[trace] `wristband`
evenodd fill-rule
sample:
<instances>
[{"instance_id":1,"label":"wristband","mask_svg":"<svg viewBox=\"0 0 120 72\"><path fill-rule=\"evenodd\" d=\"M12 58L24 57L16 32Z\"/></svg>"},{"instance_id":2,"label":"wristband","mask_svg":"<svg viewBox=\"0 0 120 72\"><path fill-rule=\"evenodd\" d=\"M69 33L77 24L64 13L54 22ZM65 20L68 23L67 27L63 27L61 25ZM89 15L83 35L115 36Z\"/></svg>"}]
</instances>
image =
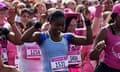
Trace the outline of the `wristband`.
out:
<instances>
[{"instance_id":1,"label":"wristband","mask_svg":"<svg viewBox=\"0 0 120 72\"><path fill-rule=\"evenodd\" d=\"M40 22L36 22L34 25L34 28L38 28L36 29L41 28L42 24Z\"/></svg>"},{"instance_id":2,"label":"wristband","mask_svg":"<svg viewBox=\"0 0 120 72\"><path fill-rule=\"evenodd\" d=\"M87 26L91 26L91 21L89 20L85 20L85 25Z\"/></svg>"},{"instance_id":3,"label":"wristband","mask_svg":"<svg viewBox=\"0 0 120 72\"><path fill-rule=\"evenodd\" d=\"M1 33L5 35L9 34L9 30L6 28L2 28L1 31Z\"/></svg>"}]
</instances>

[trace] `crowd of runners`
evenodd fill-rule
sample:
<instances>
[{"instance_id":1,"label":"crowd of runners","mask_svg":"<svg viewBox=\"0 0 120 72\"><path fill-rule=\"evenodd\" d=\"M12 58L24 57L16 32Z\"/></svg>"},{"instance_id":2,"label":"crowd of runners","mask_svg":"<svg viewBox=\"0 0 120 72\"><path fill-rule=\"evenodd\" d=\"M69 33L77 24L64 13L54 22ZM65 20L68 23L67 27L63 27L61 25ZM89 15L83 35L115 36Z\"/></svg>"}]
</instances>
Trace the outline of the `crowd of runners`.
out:
<instances>
[{"instance_id":1,"label":"crowd of runners","mask_svg":"<svg viewBox=\"0 0 120 72\"><path fill-rule=\"evenodd\" d=\"M0 72L120 72L120 1L118 0L0 0Z\"/></svg>"}]
</instances>

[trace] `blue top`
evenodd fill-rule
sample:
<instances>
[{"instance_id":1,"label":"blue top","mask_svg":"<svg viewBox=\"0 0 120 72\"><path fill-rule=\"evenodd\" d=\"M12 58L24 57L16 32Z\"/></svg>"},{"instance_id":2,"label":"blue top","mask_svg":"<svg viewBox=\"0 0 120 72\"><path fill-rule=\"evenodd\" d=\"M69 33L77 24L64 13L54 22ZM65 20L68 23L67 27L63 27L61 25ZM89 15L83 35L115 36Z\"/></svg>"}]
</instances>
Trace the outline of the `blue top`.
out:
<instances>
[{"instance_id":1,"label":"blue top","mask_svg":"<svg viewBox=\"0 0 120 72\"><path fill-rule=\"evenodd\" d=\"M43 57L43 72L52 72L51 68L50 59L54 57L61 56L66 56L67 55L68 47L68 38L67 40L68 36L67 35L63 35L62 40L58 42L53 41L50 37L48 33L47 35L47 38L46 39L44 38L45 39L40 46L41 46L41 49Z\"/></svg>"}]
</instances>

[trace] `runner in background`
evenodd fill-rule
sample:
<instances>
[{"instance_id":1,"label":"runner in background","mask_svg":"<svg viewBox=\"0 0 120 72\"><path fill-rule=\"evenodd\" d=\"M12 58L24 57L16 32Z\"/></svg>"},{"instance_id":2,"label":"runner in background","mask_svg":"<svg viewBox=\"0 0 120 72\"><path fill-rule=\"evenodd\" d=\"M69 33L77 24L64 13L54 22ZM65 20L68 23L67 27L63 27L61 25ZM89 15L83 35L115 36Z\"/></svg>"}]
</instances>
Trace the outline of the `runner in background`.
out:
<instances>
[{"instance_id":1,"label":"runner in background","mask_svg":"<svg viewBox=\"0 0 120 72\"><path fill-rule=\"evenodd\" d=\"M20 39L20 34L16 27L16 26L12 20L13 18L14 20L15 15L14 14L15 10L14 12L13 8L7 8L6 6L4 3L0 3L1 9L1 16L5 16L7 17L7 21L8 21L13 31L14 32L9 32L9 30L3 27L1 27L1 34L2 32L1 36L2 34L1 38L2 36L7 37L4 39L11 41L13 43L18 45L21 44ZM6 65L2 62L4 62L4 58L2 58L2 55L4 53L5 56L6 55L5 57L8 57L7 54L5 54L4 52L6 51L3 52L1 53L0 56L0 69L1 67L0 71L3 72L18 72L16 68L12 66ZM7 40L6 42L3 46L3 44L1 46L3 47L4 45L4 48L7 43ZM7 9L8 10L8 14L5 10ZM5 41L2 42L1 40L1 43L5 43L3 42ZM8 16L5 15L7 14ZM4 22L4 19L3 20Z\"/></svg>"},{"instance_id":2,"label":"runner in background","mask_svg":"<svg viewBox=\"0 0 120 72\"><path fill-rule=\"evenodd\" d=\"M68 49L68 60L69 68L69 72L82 72L80 70L80 66L82 61L81 60L81 55L80 50L81 46L72 44L69 44ZM78 13L65 13L66 21L65 26L66 24L65 31L66 32L75 33L75 29L78 22L79 17L80 19L80 14Z\"/></svg>"},{"instance_id":3,"label":"runner in background","mask_svg":"<svg viewBox=\"0 0 120 72\"><path fill-rule=\"evenodd\" d=\"M64 10L63 8L64 12L70 12L68 11L72 12L75 12L76 6L76 2L73 0L66 0L64 3Z\"/></svg>"},{"instance_id":4,"label":"runner in background","mask_svg":"<svg viewBox=\"0 0 120 72\"><path fill-rule=\"evenodd\" d=\"M37 21L41 21L41 14L46 13L44 12L48 12L47 11L45 4L41 2L37 2L37 4L36 2L32 8L34 9L35 13L35 17Z\"/></svg>"},{"instance_id":5,"label":"runner in background","mask_svg":"<svg viewBox=\"0 0 120 72\"><path fill-rule=\"evenodd\" d=\"M16 66L18 67L21 72L41 72L42 68L41 63L42 58L40 48L36 42L22 42L22 44L21 45L17 45L18 56L19 57L15 59ZM30 18L31 13L30 9L26 8L23 8L21 11L20 18L20 22L18 23L21 23L22 27L17 24L18 27L21 33L21 34L25 32L24 31L28 29L30 27L36 23L33 21L37 21L36 20L32 20L32 18ZM40 31L39 29L38 32Z\"/></svg>"},{"instance_id":6,"label":"runner in background","mask_svg":"<svg viewBox=\"0 0 120 72\"><path fill-rule=\"evenodd\" d=\"M79 14L80 12L82 19L81 17L80 21L83 22L82 29L80 25L79 24L77 29L76 30L78 31L75 31L79 34L85 35L85 27L83 14L87 14L85 15L90 14L90 19L91 19L92 23L92 28L93 36L96 36L98 31L99 31L100 27L100 21L102 10L102 6L100 5L93 5L95 4L91 5L90 6L89 8L89 4L86 4L89 2L85 2L85 5L81 4L77 6L76 10ZM89 53L91 49L92 45L85 45L87 46L82 46L81 51L82 60L81 71L84 72L93 72L94 68L96 65L96 61L92 61L91 63L91 60L89 58ZM96 12L91 11L93 12L91 13L90 9L93 10L96 6ZM94 15L93 19L91 17L93 17L91 15ZM95 18L97 20L94 21Z\"/></svg>"},{"instance_id":7,"label":"runner in background","mask_svg":"<svg viewBox=\"0 0 120 72\"><path fill-rule=\"evenodd\" d=\"M120 70L120 66L119 66L120 64L118 64L120 60L119 55L120 50L119 47L119 37L120 39L119 34L120 29L119 31L120 23L119 25L120 19L119 21L120 17L119 15L120 13L119 8L120 10L120 4L116 4L116 6L115 4L112 10L112 14L111 16L113 20L113 22L106 27L102 29L99 33L96 38L95 43L92 50L90 54L90 58L93 60L95 60L99 59L99 56L103 50L105 53L103 61L98 64L94 72L107 72L105 71L110 72L119 72Z\"/></svg>"},{"instance_id":8,"label":"runner in background","mask_svg":"<svg viewBox=\"0 0 120 72\"><path fill-rule=\"evenodd\" d=\"M109 18L108 21L106 20L108 24L103 24L104 21L105 23L104 14L104 13L109 12L107 11L111 12L113 5L113 1L111 0L100 0L98 5L96 6L95 17L94 16L92 27L93 35L96 39L96 36L101 29L105 27L103 26L107 26L109 23L109 19L111 19L111 14L111 13L108 14L108 18ZM98 60L97 59L97 63L93 63L93 60L92 63L94 67L99 63L99 61L103 61L104 57L104 53L105 54L103 50L100 55ZM103 21L103 19L104 19L104 20ZM109 16L110 16L110 17L109 17Z\"/></svg>"},{"instance_id":9,"label":"runner in background","mask_svg":"<svg viewBox=\"0 0 120 72\"><path fill-rule=\"evenodd\" d=\"M26 7L25 3L21 2L18 2L18 4L16 4L15 11L16 11L15 22L18 23L20 22L20 15L21 9L26 8Z\"/></svg>"},{"instance_id":10,"label":"runner in background","mask_svg":"<svg viewBox=\"0 0 120 72\"><path fill-rule=\"evenodd\" d=\"M15 66L14 60L15 62L15 57L17 54L16 46L11 42L8 40L7 41L7 45L6 46L7 50L6 54L7 52L7 60L5 61L6 63L5 64L11 65ZM0 16L1 14L0 19L0 27L4 27L11 31L12 31L11 25L9 23L7 19L8 13L7 14L8 10L9 9L5 9L5 7L9 8L6 4L2 3L0 3L1 6L1 12ZM3 5L4 7L3 9L2 7ZM12 49L11 50L11 48L12 48Z\"/></svg>"}]
</instances>

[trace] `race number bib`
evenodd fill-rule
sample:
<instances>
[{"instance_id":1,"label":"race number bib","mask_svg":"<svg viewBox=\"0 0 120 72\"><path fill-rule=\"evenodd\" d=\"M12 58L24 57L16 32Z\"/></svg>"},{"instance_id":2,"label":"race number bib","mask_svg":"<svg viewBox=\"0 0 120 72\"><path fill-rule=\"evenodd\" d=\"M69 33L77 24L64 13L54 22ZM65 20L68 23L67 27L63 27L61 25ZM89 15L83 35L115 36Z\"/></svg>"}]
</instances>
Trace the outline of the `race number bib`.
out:
<instances>
[{"instance_id":1,"label":"race number bib","mask_svg":"<svg viewBox=\"0 0 120 72\"><path fill-rule=\"evenodd\" d=\"M81 59L80 52L69 52L68 55L68 61L69 65L80 64L81 63Z\"/></svg>"},{"instance_id":2,"label":"race number bib","mask_svg":"<svg viewBox=\"0 0 120 72\"><path fill-rule=\"evenodd\" d=\"M51 65L52 71L68 71L68 63L67 56L58 56L60 57L55 57L51 59Z\"/></svg>"},{"instance_id":3,"label":"race number bib","mask_svg":"<svg viewBox=\"0 0 120 72\"><path fill-rule=\"evenodd\" d=\"M2 53L1 51L2 55L3 62L8 62L8 60L7 49L6 48L2 48Z\"/></svg>"},{"instance_id":4,"label":"race number bib","mask_svg":"<svg viewBox=\"0 0 120 72\"><path fill-rule=\"evenodd\" d=\"M27 58L28 59L40 59L41 54L41 50L39 46L35 43L24 43L24 45L22 49L22 53L23 57Z\"/></svg>"},{"instance_id":5,"label":"race number bib","mask_svg":"<svg viewBox=\"0 0 120 72\"><path fill-rule=\"evenodd\" d=\"M39 48L36 46L27 46L26 49L26 57L29 58L40 58L41 54L40 48Z\"/></svg>"}]
</instances>

